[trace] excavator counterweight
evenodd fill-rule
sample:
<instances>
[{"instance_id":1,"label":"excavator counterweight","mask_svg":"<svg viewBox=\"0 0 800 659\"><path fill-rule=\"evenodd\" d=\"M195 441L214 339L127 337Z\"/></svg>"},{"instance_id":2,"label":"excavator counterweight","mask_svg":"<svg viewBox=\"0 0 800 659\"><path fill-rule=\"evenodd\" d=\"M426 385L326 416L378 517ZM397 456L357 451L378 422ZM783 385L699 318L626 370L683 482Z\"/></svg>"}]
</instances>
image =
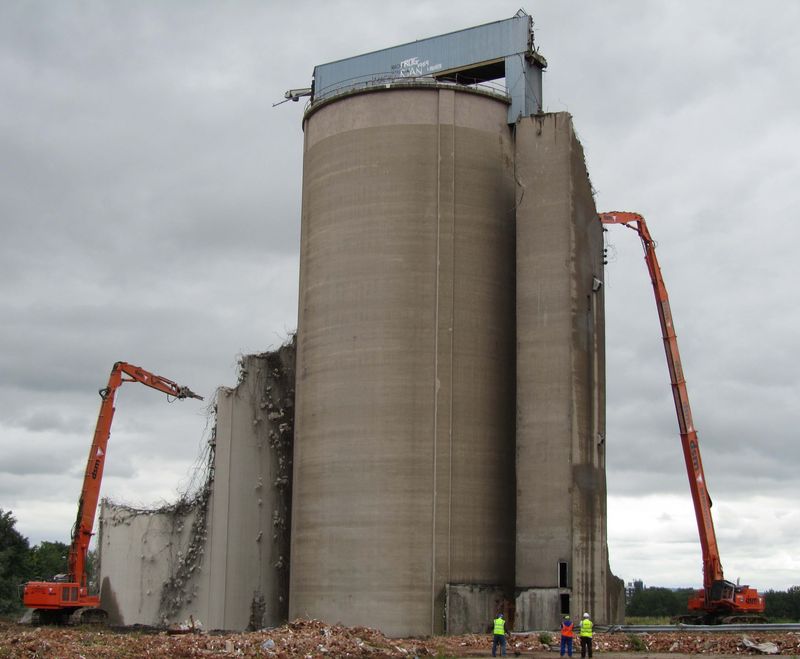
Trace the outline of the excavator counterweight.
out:
<instances>
[{"instance_id":1,"label":"excavator counterweight","mask_svg":"<svg viewBox=\"0 0 800 659\"><path fill-rule=\"evenodd\" d=\"M601 224L618 224L637 232L644 250L644 256L655 296L683 451L701 544L703 563L703 587L688 601L688 610L694 613L682 618L681 622L705 623L736 622L760 622L765 608L764 597L751 587L737 585L724 578L711 512L711 499L708 493L696 431L694 425L667 291L656 254L656 243L652 238L644 218L639 213L625 212L606 212L599 215Z\"/></svg>"},{"instance_id":2,"label":"excavator counterweight","mask_svg":"<svg viewBox=\"0 0 800 659\"><path fill-rule=\"evenodd\" d=\"M117 390L125 382L138 382L178 399L190 398L203 399L188 388L138 367L125 362L116 362L113 367L106 387L100 390L101 404L92 444L90 448L78 506L77 518L73 527L66 574L54 577L52 581L39 581L27 582L23 589L23 605L33 610L34 622L63 624L68 622L83 623L104 623L108 615L101 609L99 595L89 594L86 560L93 529L111 427L115 410L114 403Z\"/></svg>"}]
</instances>

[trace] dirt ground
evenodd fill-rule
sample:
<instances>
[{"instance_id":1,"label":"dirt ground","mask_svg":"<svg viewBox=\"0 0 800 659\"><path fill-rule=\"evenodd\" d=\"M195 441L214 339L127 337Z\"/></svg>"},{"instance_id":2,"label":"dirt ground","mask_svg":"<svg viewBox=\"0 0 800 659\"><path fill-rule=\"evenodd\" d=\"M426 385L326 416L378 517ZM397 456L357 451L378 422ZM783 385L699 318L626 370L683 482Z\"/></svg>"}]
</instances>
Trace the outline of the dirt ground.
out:
<instances>
[{"instance_id":1,"label":"dirt ground","mask_svg":"<svg viewBox=\"0 0 800 659\"><path fill-rule=\"evenodd\" d=\"M34 627L0 622L0 657L56 657L60 659L88 659L112 657L274 657L278 658L371 657L399 658L422 657L491 657L491 636L487 634L411 639L389 639L377 630L360 627L349 628L313 620L299 620L277 628L246 633L210 632L199 631L180 633L156 630ZM632 636L624 633L595 635L595 653L605 659L631 659L632 654L653 659L678 658L701 654L728 657L757 653L745 647L741 633L707 633L675 632ZM558 648L543 646L535 634L513 636L509 642L508 656L535 657L539 659L557 657ZM755 643L774 642L782 655L800 655L800 632L768 632L748 634Z\"/></svg>"}]
</instances>

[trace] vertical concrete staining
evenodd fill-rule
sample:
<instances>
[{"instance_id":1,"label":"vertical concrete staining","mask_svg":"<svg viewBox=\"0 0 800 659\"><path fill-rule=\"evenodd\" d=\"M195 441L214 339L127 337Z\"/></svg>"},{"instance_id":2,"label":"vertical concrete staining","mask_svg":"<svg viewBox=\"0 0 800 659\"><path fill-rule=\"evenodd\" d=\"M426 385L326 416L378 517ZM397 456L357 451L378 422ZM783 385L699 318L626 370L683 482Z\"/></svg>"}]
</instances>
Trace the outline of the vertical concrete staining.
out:
<instances>
[{"instance_id":1,"label":"vertical concrete staining","mask_svg":"<svg viewBox=\"0 0 800 659\"><path fill-rule=\"evenodd\" d=\"M238 387L217 390L216 419L207 477L196 497L158 510L134 510L104 502L100 512L101 599L118 624L161 624L186 620L191 615L208 628L241 629L278 625L285 621L288 613L288 571L294 400L294 372L295 350L293 341L274 352L242 357Z\"/></svg>"},{"instance_id":2,"label":"vertical concrete staining","mask_svg":"<svg viewBox=\"0 0 800 659\"><path fill-rule=\"evenodd\" d=\"M512 586L513 577L513 488L504 485L513 479L513 387L514 195L512 146L504 102L465 90L409 87L343 97L317 108L306 118L301 259L290 617L307 616L377 627L392 635L437 633L444 629L445 584L453 582Z\"/></svg>"},{"instance_id":3,"label":"vertical concrete staining","mask_svg":"<svg viewBox=\"0 0 800 659\"><path fill-rule=\"evenodd\" d=\"M588 610L598 622L616 621L623 583L611 575L608 562L606 523L603 279L603 241L581 148L567 113L557 113L521 119L516 128L516 170L518 186L517 229L517 525L516 557L517 611L524 628L553 627L561 613Z\"/></svg>"},{"instance_id":4,"label":"vertical concrete staining","mask_svg":"<svg viewBox=\"0 0 800 659\"><path fill-rule=\"evenodd\" d=\"M447 584L446 589L447 611L447 634L457 635L471 633L484 633L487 629L488 621L493 620L498 612L506 612L506 619L513 626L513 615L508 615L508 594L505 589L494 586L488 586L477 584Z\"/></svg>"}]
</instances>

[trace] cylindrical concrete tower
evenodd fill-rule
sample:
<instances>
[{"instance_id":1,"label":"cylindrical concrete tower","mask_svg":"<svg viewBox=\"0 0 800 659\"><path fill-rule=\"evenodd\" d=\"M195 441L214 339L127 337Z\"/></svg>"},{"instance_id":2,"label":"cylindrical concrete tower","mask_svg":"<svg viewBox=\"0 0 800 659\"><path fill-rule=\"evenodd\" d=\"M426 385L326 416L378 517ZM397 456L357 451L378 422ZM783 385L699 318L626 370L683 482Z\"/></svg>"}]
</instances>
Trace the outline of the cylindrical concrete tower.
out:
<instances>
[{"instance_id":1,"label":"cylindrical concrete tower","mask_svg":"<svg viewBox=\"0 0 800 659\"><path fill-rule=\"evenodd\" d=\"M512 137L505 100L460 86L411 84L351 93L313 106L306 116L298 337L290 599L290 618L305 616L379 628L391 636L442 632L445 583L463 583L514 587L514 546L515 192Z\"/></svg>"}]
</instances>

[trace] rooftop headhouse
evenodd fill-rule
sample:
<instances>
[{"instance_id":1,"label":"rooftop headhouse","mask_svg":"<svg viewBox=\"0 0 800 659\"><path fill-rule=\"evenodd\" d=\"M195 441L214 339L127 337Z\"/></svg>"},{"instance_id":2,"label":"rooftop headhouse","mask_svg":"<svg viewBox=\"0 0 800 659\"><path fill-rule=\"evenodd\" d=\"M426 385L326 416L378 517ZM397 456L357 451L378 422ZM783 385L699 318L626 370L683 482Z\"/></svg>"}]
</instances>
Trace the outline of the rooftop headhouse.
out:
<instances>
[{"instance_id":1,"label":"rooftop headhouse","mask_svg":"<svg viewBox=\"0 0 800 659\"><path fill-rule=\"evenodd\" d=\"M424 39L315 66L311 88L286 91L286 98L296 100L302 96L311 96L311 107L334 97L371 88L405 83L443 82L467 86L481 86L492 81L501 81L491 87L491 91L505 95L509 101L508 123L512 124L522 117L542 112L542 71L548 64L535 47L532 17L521 10L511 18Z\"/></svg>"}]
</instances>

